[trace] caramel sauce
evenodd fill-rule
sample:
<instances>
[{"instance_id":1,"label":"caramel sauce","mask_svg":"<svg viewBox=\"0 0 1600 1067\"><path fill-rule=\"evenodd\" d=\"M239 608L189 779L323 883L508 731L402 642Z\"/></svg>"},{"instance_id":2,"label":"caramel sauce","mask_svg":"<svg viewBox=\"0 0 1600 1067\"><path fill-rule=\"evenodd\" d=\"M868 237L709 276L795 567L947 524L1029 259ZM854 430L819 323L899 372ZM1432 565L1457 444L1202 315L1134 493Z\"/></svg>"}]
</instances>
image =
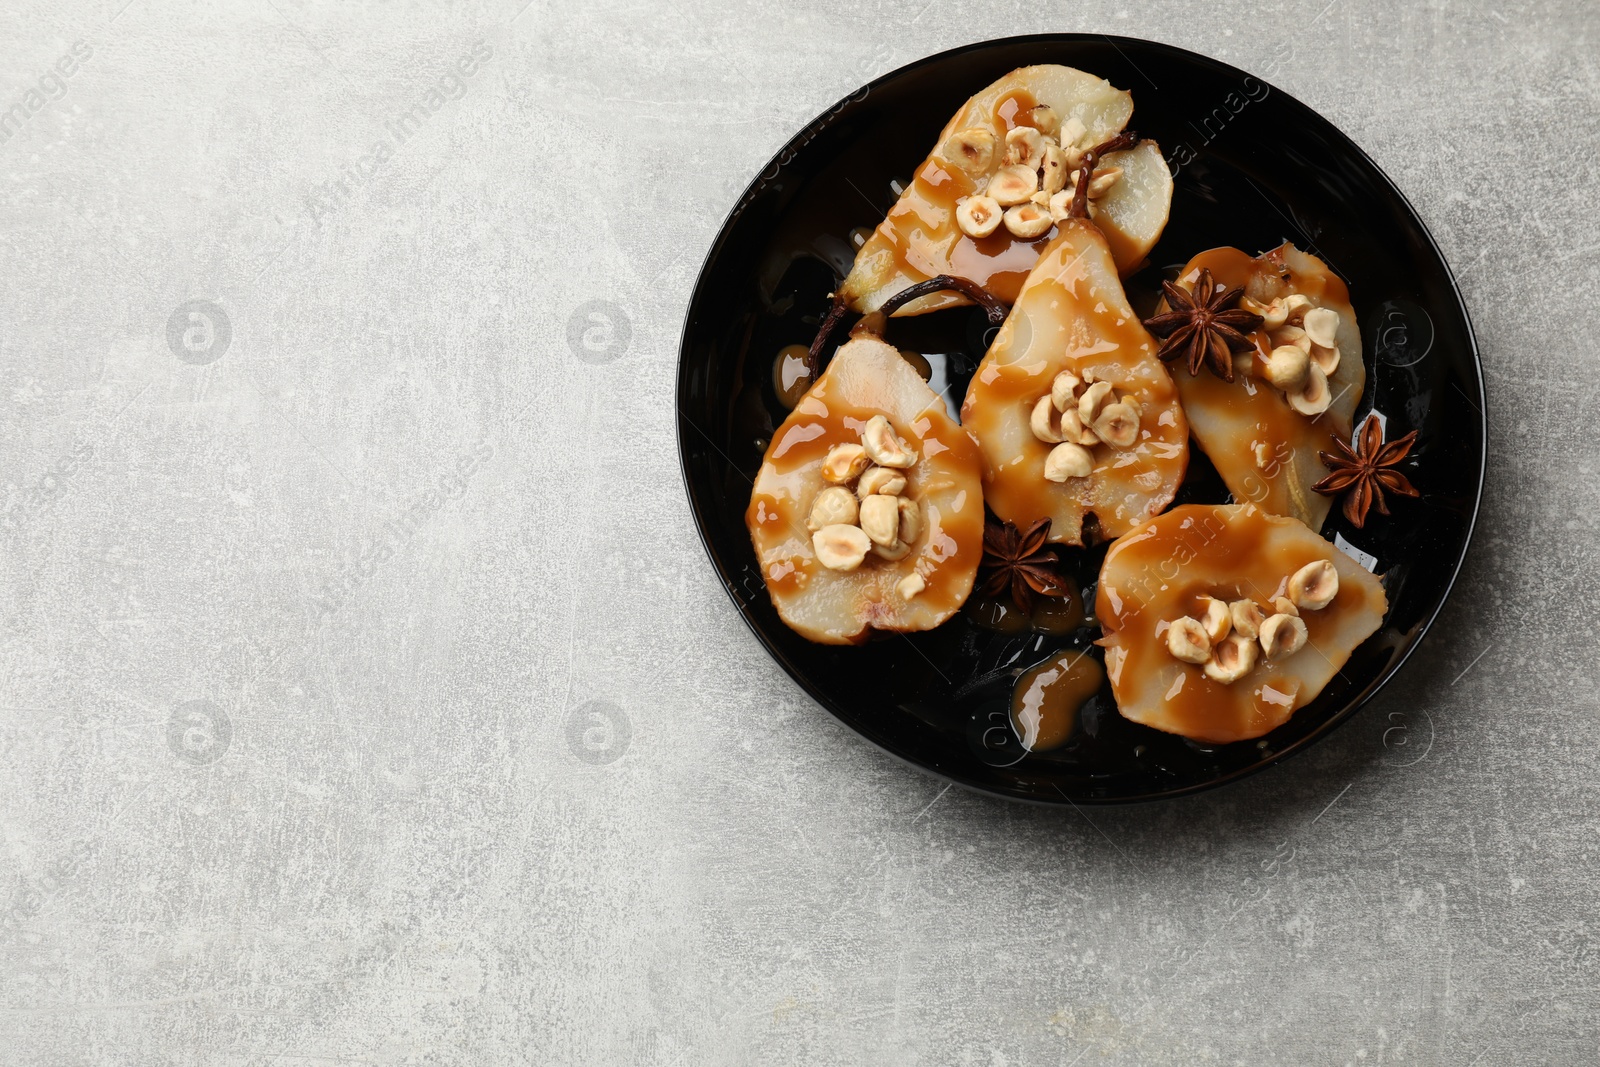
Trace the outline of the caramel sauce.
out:
<instances>
[{"instance_id":1,"label":"caramel sauce","mask_svg":"<svg viewBox=\"0 0 1600 1067\"><path fill-rule=\"evenodd\" d=\"M1172 500L1186 470L1188 426L1172 379L1156 356L1157 345L1129 307L1103 235L1086 220L1064 223L1061 234L1041 258L1007 321L973 377L962 410L963 423L977 435L985 457L985 498L995 514L1024 528L1041 518L1052 519L1051 540L1081 544L1084 515L1094 513L1105 536L1112 539L1160 511ZM1044 478L1044 463L1053 446L1036 439L1028 428L1030 410L1062 369L1112 383L1118 396L1132 396L1142 408L1139 439L1127 450L1100 444L1092 448L1096 465L1089 477L1056 484Z\"/></svg>"},{"instance_id":2,"label":"caramel sauce","mask_svg":"<svg viewBox=\"0 0 1600 1067\"><path fill-rule=\"evenodd\" d=\"M1068 649L1025 672L1017 679L1012 696L1012 722L1023 747L1034 752L1057 748L1068 739L1076 723L1078 711L1100 688L1105 679L1105 672L1099 663L1084 651Z\"/></svg>"},{"instance_id":3,"label":"caramel sauce","mask_svg":"<svg viewBox=\"0 0 1600 1067\"><path fill-rule=\"evenodd\" d=\"M1102 567L1095 611L1105 629L1106 667L1120 711L1126 718L1200 741L1222 743L1261 736L1287 720L1294 710L1314 698L1358 644L1379 627L1387 607L1380 582L1296 520L1274 516L1248 505L1185 505L1172 510L1113 544ZM1316 559L1331 561L1339 572L1340 590L1332 603L1322 610L1301 612L1308 631L1308 644L1295 654L1273 662L1261 657L1250 674L1229 686L1208 679L1199 666L1177 661L1166 649L1165 634L1172 621L1184 615L1198 616L1203 595L1226 600L1250 599L1264 606L1286 592L1288 575Z\"/></svg>"},{"instance_id":4,"label":"caramel sauce","mask_svg":"<svg viewBox=\"0 0 1600 1067\"><path fill-rule=\"evenodd\" d=\"M982 550L983 506L977 449L970 435L949 417L943 405L896 350L875 340L843 346L829 367L772 436L745 516L768 589L785 620L814 640L853 640L865 637L864 628L920 630L936 626L961 606L970 592ZM905 473L908 485L903 495L920 503L923 528L903 559L891 562L870 554L855 572L832 571L817 561L806 524L816 495L826 484L821 476L822 461L834 445L859 442L869 419L886 414L898 435L918 453L918 462ZM833 639L816 636L795 623L807 597L828 603L827 615L847 615L864 626L862 631L841 630ZM897 594L896 583L914 571L922 576L927 587L909 601Z\"/></svg>"},{"instance_id":5,"label":"caramel sauce","mask_svg":"<svg viewBox=\"0 0 1600 1067\"><path fill-rule=\"evenodd\" d=\"M1293 516L1319 529L1332 503L1309 488L1327 473L1315 454L1331 449L1331 436L1350 439L1353 413L1361 395L1365 374L1347 286L1318 260L1297 253L1287 265L1278 258L1284 248L1255 259L1237 248L1223 247L1204 252L1191 259L1180 275L1187 285L1202 268L1210 270L1215 283L1278 296L1301 292L1318 305L1334 308L1347 323L1354 344L1340 343L1340 363L1329 383L1336 401L1321 415L1311 419L1291 409L1283 394L1266 382L1263 368L1273 346L1266 328L1254 330L1255 356L1235 361L1235 382L1225 382L1203 367L1199 376L1190 375L1180 359L1171 365L1197 438L1236 500L1247 501L1276 514Z\"/></svg>"}]
</instances>

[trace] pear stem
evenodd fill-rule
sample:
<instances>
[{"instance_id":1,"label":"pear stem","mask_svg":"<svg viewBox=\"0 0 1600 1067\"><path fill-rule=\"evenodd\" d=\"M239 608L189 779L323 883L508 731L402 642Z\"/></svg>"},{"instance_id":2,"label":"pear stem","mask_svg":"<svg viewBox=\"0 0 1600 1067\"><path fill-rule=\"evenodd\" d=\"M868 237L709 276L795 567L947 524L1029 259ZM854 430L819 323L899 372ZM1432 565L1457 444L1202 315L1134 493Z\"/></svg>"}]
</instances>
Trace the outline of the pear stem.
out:
<instances>
[{"instance_id":1,"label":"pear stem","mask_svg":"<svg viewBox=\"0 0 1600 1067\"><path fill-rule=\"evenodd\" d=\"M950 275L940 275L907 287L887 299L877 311L887 318L910 301L938 292L949 291L958 292L983 308L988 322L992 325L1003 324L1010 308L980 285L968 279ZM828 340L848 310L847 304L835 296L808 351L807 366L813 383L820 375L822 352Z\"/></svg>"},{"instance_id":2,"label":"pear stem","mask_svg":"<svg viewBox=\"0 0 1600 1067\"><path fill-rule=\"evenodd\" d=\"M1125 130L1114 137L1088 150L1083 156L1076 177L1076 184L1069 216L1073 218L1088 218L1088 187L1094 171L1101 157L1108 153L1133 147L1139 140L1138 134L1130 130Z\"/></svg>"}]
</instances>

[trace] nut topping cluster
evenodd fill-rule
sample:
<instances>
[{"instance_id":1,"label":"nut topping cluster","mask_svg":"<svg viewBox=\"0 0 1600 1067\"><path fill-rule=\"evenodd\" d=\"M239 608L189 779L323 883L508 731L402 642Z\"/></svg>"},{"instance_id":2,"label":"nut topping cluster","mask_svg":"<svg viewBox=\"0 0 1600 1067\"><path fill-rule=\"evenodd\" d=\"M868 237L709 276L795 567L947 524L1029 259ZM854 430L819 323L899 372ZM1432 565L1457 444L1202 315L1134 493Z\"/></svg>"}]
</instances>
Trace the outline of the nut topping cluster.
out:
<instances>
[{"instance_id":1,"label":"nut topping cluster","mask_svg":"<svg viewBox=\"0 0 1600 1067\"><path fill-rule=\"evenodd\" d=\"M1078 118L1070 116L1064 124L1050 107L1039 104L1018 117L1021 124L1008 131L1001 145L987 127L970 127L954 134L944 149L945 158L975 177L987 179L980 192L960 200L955 217L962 232L975 239L992 235L1002 224L1011 235L1024 239L1038 238L1068 216L1077 182L1076 172L1091 145L1089 132ZM1119 166L1096 167L1086 193L1092 201L1107 194L1123 174ZM998 153L1001 166L989 174Z\"/></svg>"},{"instance_id":2,"label":"nut topping cluster","mask_svg":"<svg viewBox=\"0 0 1600 1067\"><path fill-rule=\"evenodd\" d=\"M1046 458L1044 476L1049 481L1063 483L1071 479L1088 477L1094 468L1093 446L1103 443L1125 449L1133 446L1139 438L1141 407L1130 395L1117 396L1111 383L1093 380L1092 373L1081 379L1070 370L1063 370L1053 379L1050 393L1037 398L1030 415L1030 429L1037 440L1054 446Z\"/></svg>"},{"instance_id":3,"label":"nut topping cluster","mask_svg":"<svg viewBox=\"0 0 1600 1067\"><path fill-rule=\"evenodd\" d=\"M1261 316L1273 346L1264 366L1264 378L1283 392L1289 405L1301 415L1316 416L1326 411L1332 400L1329 378L1338 367L1340 358L1336 340L1340 317L1334 309L1316 306L1305 294L1292 293L1263 304L1246 297L1241 300L1241 306Z\"/></svg>"},{"instance_id":4,"label":"nut topping cluster","mask_svg":"<svg viewBox=\"0 0 1600 1067\"><path fill-rule=\"evenodd\" d=\"M1300 612L1325 609L1335 599L1340 585L1336 568L1326 560L1317 560L1297 570L1287 581L1288 597L1274 597L1270 614L1252 600L1223 601L1213 597L1203 597L1200 617L1185 616L1170 623L1165 635L1168 652L1179 661L1200 665L1207 678L1222 684L1232 684L1252 672L1260 654L1270 661L1288 657L1305 646L1308 631Z\"/></svg>"},{"instance_id":5,"label":"nut topping cluster","mask_svg":"<svg viewBox=\"0 0 1600 1067\"><path fill-rule=\"evenodd\" d=\"M922 530L921 505L909 496L907 472L917 463L917 454L897 436L887 418L879 414L868 421L859 443L842 443L831 448L822 464L823 479L830 483L813 500L807 523L817 558L828 569L847 572L857 569L869 555L891 561L903 559ZM913 573L896 585L902 597L912 599L927 586L924 577Z\"/></svg>"}]
</instances>

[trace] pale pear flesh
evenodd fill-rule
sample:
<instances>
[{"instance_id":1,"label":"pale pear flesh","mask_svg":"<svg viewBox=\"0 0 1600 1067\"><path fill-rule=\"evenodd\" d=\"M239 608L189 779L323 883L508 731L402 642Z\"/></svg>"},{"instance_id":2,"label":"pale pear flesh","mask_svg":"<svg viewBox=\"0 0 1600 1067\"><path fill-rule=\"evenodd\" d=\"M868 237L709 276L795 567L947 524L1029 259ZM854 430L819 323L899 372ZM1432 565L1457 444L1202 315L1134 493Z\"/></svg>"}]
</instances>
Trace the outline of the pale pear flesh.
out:
<instances>
[{"instance_id":1,"label":"pale pear flesh","mask_svg":"<svg viewBox=\"0 0 1600 1067\"><path fill-rule=\"evenodd\" d=\"M939 140L891 210L862 247L837 295L860 314L875 311L891 296L910 285L944 274L974 280L1004 302L1011 303L1038 257L1058 231L1055 226L1036 238L1015 238L1002 227L990 236L974 239L960 231L955 212L961 199L978 192L1002 163L1006 133L1027 122L1026 113L1036 104L1048 105L1064 124L1075 118L1084 127L1084 146L1103 143L1125 128L1133 110L1132 96L1096 76L1065 66L1045 65L1016 69L970 98L944 128ZM1096 206L1097 221L1105 229L1120 271L1128 274L1140 264L1164 228L1172 194L1171 176L1157 146L1150 143L1106 157L1103 164L1123 166L1125 175ZM948 152L955 135L975 128L989 131L997 145L986 174L972 174L951 162ZM912 300L894 314L915 315L971 302L957 292L944 292Z\"/></svg>"},{"instance_id":2,"label":"pale pear flesh","mask_svg":"<svg viewBox=\"0 0 1600 1067\"><path fill-rule=\"evenodd\" d=\"M1025 529L1040 518L1051 519L1050 540L1073 545L1086 543L1085 518L1092 514L1101 539L1114 538L1157 514L1173 500L1187 468L1189 428L1172 377L1157 356L1158 346L1128 303L1104 235L1086 219L1067 220L1030 275L1008 317L973 376L962 409L962 422L977 438L983 455L986 500L996 515ZM1140 406L1139 434L1130 448L1094 444L1091 475L1058 483L1045 478L1045 463L1054 445L1039 440L1030 428L1030 414L1041 396L1049 395L1057 373L1070 369L1080 380L1109 382L1117 396L1131 396Z\"/></svg>"},{"instance_id":3,"label":"pale pear flesh","mask_svg":"<svg viewBox=\"0 0 1600 1067\"><path fill-rule=\"evenodd\" d=\"M1120 714L1131 721L1206 743L1228 743L1260 737L1281 725L1322 691L1359 645L1380 628L1388 607L1381 581L1296 519L1271 515L1248 504L1179 506L1126 534L1110 547L1100 570L1095 612L1105 631L1106 669ZM1251 600L1270 613L1272 597L1285 595L1289 577L1308 562L1328 560L1338 573L1339 591L1327 608L1299 612L1309 636L1301 650L1274 661L1260 655L1251 673L1229 685L1211 680L1198 665L1177 660L1166 647L1165 630L1177 618L1196 615L1207 595L1224 601Z\"/></svg>"},{"instance_id":4,"label":"pale pear flesh","mask_svg":"<svg viewBox=\"0 0 1600 1067\"><path fill-rule=\"evenodd\" d=\"M906 632L932 629L953 616L970 594L981 557L984 518L980 460L975 442L897 349L873 336L857 336L839 348L823 373L774 434L754 482L746 522L771 599L786 624L809 640L829 644L854 644L867 640L872 630ZM916 501L921 510L921 529L904 558L893 562L870 555L855 571L833 571L819 563L806 522L815 497L830 484L823 478L822 462L833 445L859 442L869 419L885 415L897 435L917 454L917 462L903 473L907 484L901 496ZM926 585L909 599L898 586L912 573L921 577Z\"/></svg>"}]
</instances>

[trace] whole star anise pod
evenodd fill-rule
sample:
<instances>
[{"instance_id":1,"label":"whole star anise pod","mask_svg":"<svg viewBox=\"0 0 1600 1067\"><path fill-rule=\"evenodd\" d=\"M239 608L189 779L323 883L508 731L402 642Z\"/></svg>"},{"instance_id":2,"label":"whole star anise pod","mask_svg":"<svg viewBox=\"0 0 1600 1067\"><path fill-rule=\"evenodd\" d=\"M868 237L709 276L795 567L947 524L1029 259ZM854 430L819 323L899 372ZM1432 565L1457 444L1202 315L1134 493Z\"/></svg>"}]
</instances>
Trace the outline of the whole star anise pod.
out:
<instances>
[{"instance_id":1,"label":"whole star anise pod","mask_svg":"<svg viewBox=\"0 0 1600 1067\"><path fill-rule=\"evenodd\" d=\"M1012 523L986 515L983 541L984 551L980 566L982 581L980 596L995 597L1009 589L1011 598L1022 612L1031 614L1034 596L1060 597L1067 593L1066 583L1054 570L1060 561L1054 549L1047 546L1051 520L1041 518L1024 533Z\"/></svg>"},{"instance_id":2,"label":"whole star anise pod","mask_svg":"<svg viewBox=\"0 0 1600 1067\"><path fill-rule=\"evenodd\" d=\"M1319 457L1331 473L1312 486L1316 492L1329 496L1346 493L1342 508L1344 515L1358 528L1363 527L1370 509L1375 503L1380 514L1389 515L1384 496L1384 489L1402 496L1417 497L1418 493L1405 476L1395 469L1408 455L1417 437L1417 430L1385 445L1383 426L1375 415L1370 414L1359 431L1358 449L1353 449L1336 435L1332 438L1338 453L1318 452Z\"/></svg>"},{"instance_id":3,"label":"whole star anise pod","mask_svg":"<svg viewBox=\"0 0 1600 1067\"><path fill-rule=\"evenodd\" d=\"M1170 281L1163 281L1162 286L1170 310L1143 321L1143 325L1153 334L1164 339L1158 353L1160 360L1169 361L1183 353L1190 375L1199 375L1202 366L1208 365L1216 376L1230 383L1234 380L1232 352L1254 347L1246 332L1260 327L1264 323L1261 316L1236 307L1244 291L1238 287L1217 291L1209 270L1201 268L1191 292Z\"/></svg>"}]
</instances>

